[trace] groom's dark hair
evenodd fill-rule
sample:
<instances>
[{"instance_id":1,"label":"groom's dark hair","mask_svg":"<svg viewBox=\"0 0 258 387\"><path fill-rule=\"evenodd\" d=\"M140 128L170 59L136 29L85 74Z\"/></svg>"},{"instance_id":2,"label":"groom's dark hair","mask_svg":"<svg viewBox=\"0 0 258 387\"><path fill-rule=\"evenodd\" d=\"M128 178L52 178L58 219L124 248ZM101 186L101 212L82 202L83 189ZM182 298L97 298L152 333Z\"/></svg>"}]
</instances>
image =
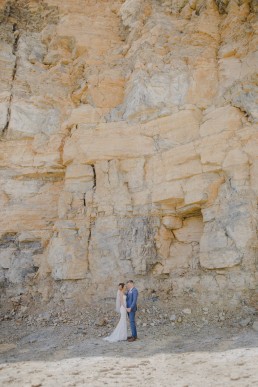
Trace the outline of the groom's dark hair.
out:
<instances>
[{"instance_id":1,"label":"groom's dark hair","mask_svg":"<svg viewBox=\"0 0 258 387\"><path fill-rule=\"evenodd\" d=\"M128 280L127 283L131 283L134 284L134 281L132 280Z\"/></svg>"}]
</instances>

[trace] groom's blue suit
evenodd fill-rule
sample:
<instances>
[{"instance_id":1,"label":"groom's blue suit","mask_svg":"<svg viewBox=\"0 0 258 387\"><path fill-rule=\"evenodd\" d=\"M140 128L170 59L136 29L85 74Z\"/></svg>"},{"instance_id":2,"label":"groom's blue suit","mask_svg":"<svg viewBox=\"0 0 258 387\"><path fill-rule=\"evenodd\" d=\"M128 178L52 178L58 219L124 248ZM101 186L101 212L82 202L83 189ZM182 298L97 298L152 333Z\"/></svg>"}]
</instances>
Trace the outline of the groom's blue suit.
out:
<instances>
[{"instance_id":1,"label":"groom's blue suit","mask_svg":"<svg viewBox=\"0 0 258 387\"><path fill-rule=\"evenodd\" d=\"M132 335L132 337L137 338L137 333L135 321L135 314L137 310L137 306L138 290L134 287L127 293L126 302L127 308L131 308L131 311L128 313L130 324Z\"/></svg>"}]
</instances>

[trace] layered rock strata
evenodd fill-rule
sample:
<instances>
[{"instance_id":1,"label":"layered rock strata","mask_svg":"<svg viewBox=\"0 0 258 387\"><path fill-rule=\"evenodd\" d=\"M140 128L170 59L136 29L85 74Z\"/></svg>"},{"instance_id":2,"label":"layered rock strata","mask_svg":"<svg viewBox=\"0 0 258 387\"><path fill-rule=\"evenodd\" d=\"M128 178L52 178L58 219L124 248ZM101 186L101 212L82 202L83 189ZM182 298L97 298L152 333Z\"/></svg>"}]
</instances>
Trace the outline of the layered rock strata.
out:
<instances>
[{"instance_id":1,"label":"layered rock strata","mask_svg":"<svg viewBox=\"0 0 258 387\"><path fill-rule=\"evenodd\" d=\"M248 301L257 288L257 204L258 190L257 25L257 4L255 0L190 0L133 0L119 1L91 0L1 1L0 102L0 181L1 224L0 237L0 278L4 295L29 292L35 300L63 300L68 303L112 296L117 282L133 276L142 291L156 290L160 295L181 296L189 293L201 303L209 302L234 307Z\"/></svg>"}]
</instances>

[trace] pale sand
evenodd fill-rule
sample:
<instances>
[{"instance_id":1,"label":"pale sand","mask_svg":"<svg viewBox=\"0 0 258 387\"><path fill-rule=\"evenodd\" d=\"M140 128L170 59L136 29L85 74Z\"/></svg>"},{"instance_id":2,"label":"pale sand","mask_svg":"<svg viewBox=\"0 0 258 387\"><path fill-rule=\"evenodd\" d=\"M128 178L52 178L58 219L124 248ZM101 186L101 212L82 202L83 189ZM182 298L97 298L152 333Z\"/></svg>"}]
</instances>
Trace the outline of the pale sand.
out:
<instances>
[{"instance_id":1,"label":"pale sand","mask_svg":"<svg viewBox=\"0 0 258 387\"><path fill-rule=\"evenodd\" d=\"M169 334L161 329L157 332L140 331L141 339L131 343L124 342L112 344L105 342L100 338L86 338L81 335L73 336L74 327L45 327L20 337L15 343L1 343L0 348L0 386L51 386L55 387L72 386L164 386L192 387L223 386L258 386L258 333L249 328L242 329L206 327L200 332L183 328L171 330Z\"/></svg>"}]
</instances>

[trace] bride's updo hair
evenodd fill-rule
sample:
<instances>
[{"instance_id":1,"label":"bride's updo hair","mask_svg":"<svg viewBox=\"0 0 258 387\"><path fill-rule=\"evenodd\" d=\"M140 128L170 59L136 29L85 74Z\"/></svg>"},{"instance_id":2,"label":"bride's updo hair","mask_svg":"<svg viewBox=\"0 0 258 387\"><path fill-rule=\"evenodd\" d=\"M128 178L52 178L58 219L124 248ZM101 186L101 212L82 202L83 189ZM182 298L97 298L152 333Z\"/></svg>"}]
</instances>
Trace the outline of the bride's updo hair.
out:
<instances>
[{"instance_id":1,"label":"bride's updo hair","mask_svg":"<svg viewBox=\"0 0 258 387\"><path fill-rule=\"evenodd\" d=\"M121 286L121 289L123 289L125 285L124 283L119 283L118 287L119 285L119 289Z\"/></svg>"}]
</instances>

